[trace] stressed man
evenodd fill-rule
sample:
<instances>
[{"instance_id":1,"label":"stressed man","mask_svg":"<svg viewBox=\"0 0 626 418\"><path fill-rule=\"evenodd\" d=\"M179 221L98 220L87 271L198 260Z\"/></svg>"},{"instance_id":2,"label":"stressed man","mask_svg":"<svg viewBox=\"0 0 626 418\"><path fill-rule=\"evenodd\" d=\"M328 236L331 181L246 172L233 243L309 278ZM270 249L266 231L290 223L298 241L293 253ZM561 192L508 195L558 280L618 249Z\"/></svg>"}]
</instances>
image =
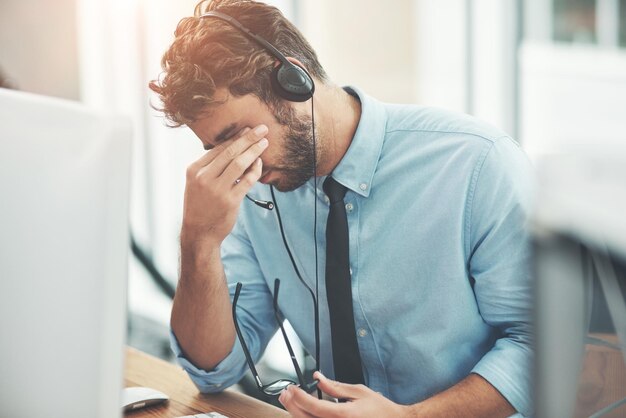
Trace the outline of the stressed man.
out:
<instances>
[{"instance_id":1,"label":"stressed man","mask_svg":"<svg viewBox=\"0 0 626 418\"><path fill-rule=\"evenodd\" d=\"M497 417L531 413L530 385L531 353L529 247L525 224L530 197L529 163L516 142L504 133L470 117L432 108L381 103L357 88L333 85L304 36L275 8L252 1L218 0L197 5L195 16L182 19L162 62L164 73L150 86L161 98L163 112L173 126L189 125L208 152L188 167L182 231L180 278L172 311L172 346L181 364L202 392L216 392L236 383L261 355L284 317L289 320L307 351L317 360L316 382L257 382L262 391L275 394L290 413L297 417ZM342 402L317 398L315 388Z\"/></svg>"}]
</instances>

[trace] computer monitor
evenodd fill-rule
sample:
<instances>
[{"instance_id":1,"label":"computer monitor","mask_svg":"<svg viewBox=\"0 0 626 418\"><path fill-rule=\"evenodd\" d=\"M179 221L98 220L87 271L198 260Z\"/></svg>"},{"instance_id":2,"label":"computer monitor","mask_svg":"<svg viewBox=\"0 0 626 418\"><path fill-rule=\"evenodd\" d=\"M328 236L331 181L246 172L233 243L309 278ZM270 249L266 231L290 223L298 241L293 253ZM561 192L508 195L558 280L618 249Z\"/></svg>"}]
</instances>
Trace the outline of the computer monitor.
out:
<instances>
[{"instance_id":1,"label":"computer monitor","mask_svg":"<svg viewBox=\"0 0 626 418\"><path fill-rule=\"evenodd\" d=\"M120 398L123 381L124 346L126 326L126 286L129 239L128 222L131 127L127 119L100 114L74 102L0 89L0 416L15 418L26 417L105 418L121 416Z\"/></svg>"}]
</instances>

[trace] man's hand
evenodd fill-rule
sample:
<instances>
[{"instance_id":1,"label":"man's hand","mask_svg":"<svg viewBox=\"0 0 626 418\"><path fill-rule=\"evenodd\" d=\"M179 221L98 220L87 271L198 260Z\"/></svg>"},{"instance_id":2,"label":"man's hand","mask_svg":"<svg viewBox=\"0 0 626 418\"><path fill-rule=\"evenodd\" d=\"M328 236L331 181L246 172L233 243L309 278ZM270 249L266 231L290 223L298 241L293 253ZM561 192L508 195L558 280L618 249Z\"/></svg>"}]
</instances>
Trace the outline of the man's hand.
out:
<instances>
[{"instance_id":1,"label":"man's hand","mask_svg":"<svg viewBox=\"0 0 626 418\"><path fill-rule=\"evenodd\" d=\"M183 218L183 230L180 237L192 238L192 241L202 240L218 247L233 228L241 202L262 173L262 163L259 157L269 144L264 136L269 131L265 125L259 125L255 129L245 131L239 136L218 145L188 167L187 172Z\"/></svg>"},{"instance_id":2,"label":"man's hand","mask_svg":"<svg viewBox=\"0 0 626 418\"><path fill-rule=\"evenodd\" d=\"M410 411L408 407L393 402L363 385L354 385L337 382L326 378L320 372L315 372L313 377L319 380L318 387L326 394L339 399L348 399L346 403L337 403L326 400L320 400L293 385L284 390L279 399L292 416L298 418L331 418L338 417L345 418L356 417L365 418L369 417L376 418L385 417L402 418L409 417Z\"/></svg>"},{"instance_id":3,"label":"man's hand","mask_svg":"<svg viewBox=\"0 0 626 418\"><path fill-rule=\"evenodd\" d=\"M218 145L188 167L182 228L180 237L181 245L180 278L172 307L171 326L186 357L195 365L206 370L211 370L229 354L235 339L235 331L231 313L231 304L223 266L220 257L220 249L222 242L234 226L241 201L256 181L260 178L262 171L260 156L267 147L267 141L264 137L269 130L265 125L259 125L253 130L249 129Z\"/></svg>"}]
</instances>

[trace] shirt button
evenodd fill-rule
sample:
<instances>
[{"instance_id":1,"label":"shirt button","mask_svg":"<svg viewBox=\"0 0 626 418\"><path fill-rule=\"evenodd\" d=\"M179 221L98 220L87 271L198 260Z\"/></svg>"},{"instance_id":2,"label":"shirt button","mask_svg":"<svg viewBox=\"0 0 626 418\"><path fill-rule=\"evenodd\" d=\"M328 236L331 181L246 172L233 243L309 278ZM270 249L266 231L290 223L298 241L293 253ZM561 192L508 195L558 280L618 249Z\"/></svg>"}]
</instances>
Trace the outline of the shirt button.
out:
<instances>
[{"instance_id":1,"label":"shirt button","mask_svg":"<svg viewBox=\"0 0 626 418\"><path fill-rule=\"evenodd\" d=\"M366 183L361 183L359 186L360 189L364 191L368 188L366 187L368 187Z\"/></svg>"},{"instance_id":2,"label":"shirt button","mask_svg":"<svg viewBox=\"0 0 626 418\"><path fill-rule=\"evenodd\" d=\"M331 201L330 200L328 196L324 196L324 200L327 204Z\"/></svg>"},{"instance_id":3,"label":"shirt button","mask_svg":"<svg viewBox=\"0 0 626 418\"><path fill-rule=\"evenodd\" d=\"M351 212L353 209L353 204L351 203L347 203L345 206L346 210L349 212Z\"/></svg>"},{"instance_id":4,"label":"shirt button","mask_svg":"<svg viewBox=\"0 0 626 418\"><path fill-rule=\"evenodd\" d=\"M352 268L349 268L349 272L351 276L353 273Z\"/></svg>"},{"instance_id":5,"label":"shirt button","mask_svg":"<svg viewBox=\"0 0 626 418\"><path fill-rule=\"evenodd\" d=\"M367 332L366 330L361 328L361 329L358 330L358 333L359 337L363 337L367 336Z\"/></svg>"}]
</instances>

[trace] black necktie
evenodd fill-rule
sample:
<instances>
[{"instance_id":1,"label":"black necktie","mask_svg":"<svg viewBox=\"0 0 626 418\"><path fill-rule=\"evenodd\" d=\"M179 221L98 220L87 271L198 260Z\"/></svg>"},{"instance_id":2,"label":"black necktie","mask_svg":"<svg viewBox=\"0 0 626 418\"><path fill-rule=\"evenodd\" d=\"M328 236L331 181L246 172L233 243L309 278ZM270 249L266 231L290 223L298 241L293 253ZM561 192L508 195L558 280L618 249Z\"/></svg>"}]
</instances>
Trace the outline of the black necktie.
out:
<instances>
[{"instance_id":1,"label":"black necktie","mask_svg":"<svg viewBox=\"0 0 626 418\"><path fill-rule=\"evenodd\" d=\"M336 380L351 384L364 383L361 364L361 360L356 337L351 290L351 278L349 264L349 242L347 218L343 199L346 193L346 188L329 176L324 182L323 188L330 200L330 208L327 222L326 235L327 243L326 256L326 290L329 309L332 341L333 360Z\"/></svg>"}]
</instances>

